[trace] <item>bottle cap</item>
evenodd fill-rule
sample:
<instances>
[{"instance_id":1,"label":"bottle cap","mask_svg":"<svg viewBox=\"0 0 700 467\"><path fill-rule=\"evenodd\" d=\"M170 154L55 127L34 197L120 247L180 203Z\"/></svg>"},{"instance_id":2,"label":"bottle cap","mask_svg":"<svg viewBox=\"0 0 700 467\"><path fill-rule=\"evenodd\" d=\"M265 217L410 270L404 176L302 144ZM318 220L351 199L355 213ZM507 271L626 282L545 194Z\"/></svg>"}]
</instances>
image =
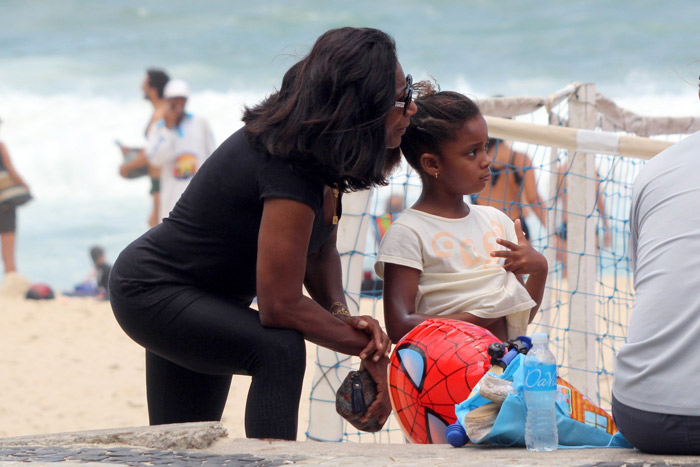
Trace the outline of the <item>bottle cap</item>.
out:
<instances>
[{"instance_id":1,"label":"bottle cap","mask_svg":"<svg viewBox=\"0 0 700 467\"><path fill-rule=\"evenodd\" d=\"M548 342L548 335L545 333L533 333L532 338L532 343L535 344L543 344Z\"/></svg>"}]
</instances>

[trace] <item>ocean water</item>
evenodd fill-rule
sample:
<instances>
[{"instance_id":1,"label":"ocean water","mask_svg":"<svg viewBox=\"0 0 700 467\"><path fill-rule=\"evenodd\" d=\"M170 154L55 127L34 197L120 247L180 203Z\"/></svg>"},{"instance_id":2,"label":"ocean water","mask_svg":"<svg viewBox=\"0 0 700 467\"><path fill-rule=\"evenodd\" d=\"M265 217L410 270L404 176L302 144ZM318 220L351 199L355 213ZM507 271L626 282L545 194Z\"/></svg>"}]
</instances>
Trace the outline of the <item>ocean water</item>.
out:
<instances>
[{"instance_id":1,"label":"ocean water","mask_svg":"<svg viewBox=\"0 0 700 467\"><path fill-rule=\"evenodd\" d=\"M371 1L304 0L296 2L117 0L94 1L4 0L0 3L2 27L0 34L0 139L6 143L15 166L31 186L36 200L20 209L17 260L21 272L35 282L45 282L58 290L70 289L90 271L89 247L96 243L106 247L108 260L114 260L123 247L146 230L150 204L147 179L125 180L117 175L121 156L113 140L136 145L144 144L143 130L152 109L139 90L146 67L165 67L172 76L187 80L194 92L187 109L208 118L219 143L240 126L241 108L255 103L278 86L285 70L308 51L316 37L329 28L346 25L378 27L396 38L401 64L418 79L433 76L444 89L454 89L477 97L497 94L546 96L574 81L595 82L599 91L634 112L651 115L693 115L698 113L697 86L700 69L699 3L680 0L657 2L635 0L522 2L517 0L485 1Z\"/></svg>"}]
</instances>

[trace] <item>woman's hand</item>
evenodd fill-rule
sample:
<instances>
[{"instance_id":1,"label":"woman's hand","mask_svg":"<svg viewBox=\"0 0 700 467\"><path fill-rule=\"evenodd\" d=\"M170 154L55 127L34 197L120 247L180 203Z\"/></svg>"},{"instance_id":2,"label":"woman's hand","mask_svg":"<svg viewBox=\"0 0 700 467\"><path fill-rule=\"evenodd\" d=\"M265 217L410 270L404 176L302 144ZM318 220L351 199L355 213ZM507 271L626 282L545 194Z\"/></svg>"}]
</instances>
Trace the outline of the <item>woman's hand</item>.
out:
<instances>
[{"instance_id":1,"label":"woman's hand","mask_svg":"<svg viewBox=\"0 0 700 467\"><path fill-rule=\"evenodd\" d=\"M376 418L383 425L391 413L392 409L389 396L388 373L387 369L389 362L389 358L385 356L375 362L368 359L362 361L360 368L365 369L369 372L376 384L377 392L377 396L375 400L369 407L361 420L363 422Z\"/></svg>"},{"instance_id":2,"label":"woman's hand","mask_svg":"<svg viewBox=\"0 0 700 467\"><path fill-rule=\"evenodd\" d=\"M497 243L509 249L491 252L491 256L505 258L504 269L515 274L526 274L533 275L546 274L548 270L548 266L545 257L532 248L524 234L521 226L521 222L518 218L515 222L515 229L518 243L516 244L504 239L497 239Z\"/></svg>"},{"instance_id":3,"label":"woman's hand","mask_svg":"<svg viewBox=\"0 0 700 467\"><path fill-rule=\"evenodd\" d=\"M367 314L362 316L351 316L343 318L344 322L368 334L371 338L366 347L361 351L359 355L362 360L370 360L377 362L384 357L388 358L391 350L391 341L381 327L380 322Z\"/></svg>"}]
</instances>

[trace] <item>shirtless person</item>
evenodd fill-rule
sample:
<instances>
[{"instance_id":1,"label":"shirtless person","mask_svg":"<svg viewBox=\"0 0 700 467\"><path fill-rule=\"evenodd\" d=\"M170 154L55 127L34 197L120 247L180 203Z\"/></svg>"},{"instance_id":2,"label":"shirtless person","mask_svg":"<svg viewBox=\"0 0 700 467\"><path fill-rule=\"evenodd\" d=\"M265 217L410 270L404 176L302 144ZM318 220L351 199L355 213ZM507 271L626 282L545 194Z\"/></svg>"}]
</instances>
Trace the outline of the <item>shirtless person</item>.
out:
<instances>
[{"instance_id":1,"label":"shirtless person","mask_svg":"<svg viewBox=\"0 0 700 467\"><path fill-rule=\"evenodd\" d=\"M546 211L543 203L537 191L535 178L531 160L526 154L513 150L509 144L500 139L489 138L488 145L488 154L492 158L491 177L491 183L473 200L476 204L492 206L506 213L514 222L517 218L521 220L521 226L526 237L529 238L529 230L525 222L526 208L532 209L544 227L546 224Z\"/></svg>"},{"instance_id":2,"label":"shirtless person","mask_svg":"<svg viewBox=\"0 0 700 467\"><path fill-rule=\"evenodd\" d=\"M557 166L556 172L557 178L557 192L555 196L555 202L558 206L556 216L556 226L554 231L555 237L555 247L557 254L557 261L561 262L563 267L563 277L567 277L567 234L568 230L567 225L567 194L568 190L566 177L569 167L566 160L562 160ZM600 175L596 168L597 190L596 207L599 213L603 228L603 246L607 248L612 245L612 237L605 209L605 196Z\"/></svg>"},{"instance_id":3,"label":"shirtless person","mask_svg":"<svg viewBox=\"0 0 700 467\"><path fill-rule=\"evenodd\" d=\"M164 71L156 69L148 69L142 85L144 97L152 103L154 110L150 120L146 127L145 133L147 138L149 130L154 123L164 118L166 110L168 106L167 100L163 97L164 89L169 80L169 76ZM151 179L151 194L153 198L153 209L149 219L149 226L153 227L161 221L158 215L160 200L160 169L149 166L144 149L140 147L138 156L124 163L120 168L120 175L126 178L131 171L143 167L148 167L148 172ZM119 144L123 154L125 154L134 149Z\"/></svg>"}]
</instances>

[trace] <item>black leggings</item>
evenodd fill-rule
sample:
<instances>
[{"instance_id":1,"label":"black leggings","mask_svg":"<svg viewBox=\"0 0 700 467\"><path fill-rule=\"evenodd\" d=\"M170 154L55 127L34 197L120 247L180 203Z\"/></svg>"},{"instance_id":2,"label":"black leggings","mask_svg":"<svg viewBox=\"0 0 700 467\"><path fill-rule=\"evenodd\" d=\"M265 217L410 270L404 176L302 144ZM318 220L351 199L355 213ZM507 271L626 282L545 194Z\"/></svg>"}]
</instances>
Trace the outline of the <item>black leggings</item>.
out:
<instances>
[{"instance_id":1,"label":"black leggings","mask_svg":"<svg viewBox=\"0 0 700 467\"><path fill-rule=\"evenodd\" d=\"M119 323L129 336L146 348L146 370L149 417L151 425L199 421L220 421L223 412L233 374L251 375L252 380L247 399L245 418L246 436L250 438L271 438L296 440L299 405L306 361L304 340L300 333L294 330L265 328L260 323L258 312L245 305L223 299L194 290L164 290L159 301L150 300L151 306L134 305L138 297L125 299L117 288L111 295L112 308Z\"/></svg>"}]
</instances>

